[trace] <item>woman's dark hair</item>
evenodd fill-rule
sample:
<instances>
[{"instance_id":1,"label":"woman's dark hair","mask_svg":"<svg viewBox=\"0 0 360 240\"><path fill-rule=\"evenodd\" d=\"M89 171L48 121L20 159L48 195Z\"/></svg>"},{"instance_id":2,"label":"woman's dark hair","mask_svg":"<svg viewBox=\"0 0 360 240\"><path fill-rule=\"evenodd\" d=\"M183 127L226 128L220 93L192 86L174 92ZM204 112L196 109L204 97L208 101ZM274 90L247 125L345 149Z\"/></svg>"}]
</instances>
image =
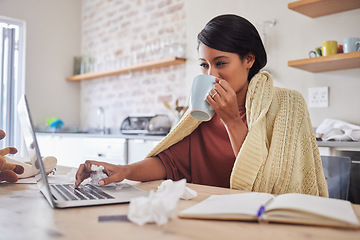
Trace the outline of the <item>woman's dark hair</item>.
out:
<instances>
[{"instance_id":1,"label":"woman's dark hair","mask_svg":"<svg viewBox=\"0 0 360 240\"><path fill-rule=\"evenodd\" d=\"M214 18L209 22L206 25L202 31L198 35L198 44L202 43L211 48L221 51L235 53L240 56L242 62L249 52L255 55L255 61L249 72L248 81L266 65L267 61L267 55L263 44L258 32L254 26L249 21L242 17L231 14L226 15L221 15Z\"/></svg>"}]
</instances>

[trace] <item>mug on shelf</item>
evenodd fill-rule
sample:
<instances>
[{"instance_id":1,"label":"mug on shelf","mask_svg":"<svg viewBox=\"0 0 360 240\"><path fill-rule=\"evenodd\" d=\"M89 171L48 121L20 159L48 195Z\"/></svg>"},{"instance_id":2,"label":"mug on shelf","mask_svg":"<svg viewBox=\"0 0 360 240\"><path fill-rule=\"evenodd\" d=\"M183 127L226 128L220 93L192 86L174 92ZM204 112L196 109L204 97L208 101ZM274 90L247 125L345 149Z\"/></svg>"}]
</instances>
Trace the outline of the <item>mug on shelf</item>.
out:
<instances>
[{"instance_id":1,"label":"mug on shelf","mask_svg":"<svg viewBox=\"0 0 360 240\"><path fill-rule=\"evenodd\" d=\"M343 49L344 53L346 53L360 51L360 38L345 38L343 44Z\"/></svg>"},{"instance_id":2,"label":"mug on shelf","mask_svg":"<svg viewBox=\"0 0 360 240\"><path fill-rule=\"evenodd\" d=\"M333 55L337 54L338 46L338 45L337 41L325 41L323 42L322 43L322 56L326 56Z\"/></svg>"},{"instance_id":3,"label":"mug on shelf","mask_svg":"<svg viewBox=\"0 0 360 240\"><path fill-rule=\"evenodd\" d=\"M315 57L323 56L322 55L322 48L320 47L318 47L314 50L316 51L311 51L309 52L309 56L310 58Z\"/></svg>"},{"instance_id":4,"label":"mug on shelf","mask_svg":"<svg viewBox=\"0 0 360 240\"><path fill-rule=\"evenodd\" d=\"M339 44L338 47L337 53L343 53L343 45Z\"/></svg>"}]
</instances>

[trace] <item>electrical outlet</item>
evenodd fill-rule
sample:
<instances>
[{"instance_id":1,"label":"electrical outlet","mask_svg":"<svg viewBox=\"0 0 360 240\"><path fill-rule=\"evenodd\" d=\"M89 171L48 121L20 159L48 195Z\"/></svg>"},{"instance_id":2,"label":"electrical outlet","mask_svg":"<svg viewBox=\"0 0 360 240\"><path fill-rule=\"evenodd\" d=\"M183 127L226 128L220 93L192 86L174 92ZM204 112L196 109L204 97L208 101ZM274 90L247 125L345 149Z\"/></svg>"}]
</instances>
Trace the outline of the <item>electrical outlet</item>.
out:
<instances>
[{"instance_id":1,"label":"electrical outlet","mask_svg":"<svg viewBox=\"0 0 360 240\"><path fill-rule=\"evenodd\" d=\"M328 101L329 97L328 93L329 87L318 87L314 88L309 88L308 93L309 91L309 108L316 108L327 107L329 106Z\"/></svg>"}]
</instances>

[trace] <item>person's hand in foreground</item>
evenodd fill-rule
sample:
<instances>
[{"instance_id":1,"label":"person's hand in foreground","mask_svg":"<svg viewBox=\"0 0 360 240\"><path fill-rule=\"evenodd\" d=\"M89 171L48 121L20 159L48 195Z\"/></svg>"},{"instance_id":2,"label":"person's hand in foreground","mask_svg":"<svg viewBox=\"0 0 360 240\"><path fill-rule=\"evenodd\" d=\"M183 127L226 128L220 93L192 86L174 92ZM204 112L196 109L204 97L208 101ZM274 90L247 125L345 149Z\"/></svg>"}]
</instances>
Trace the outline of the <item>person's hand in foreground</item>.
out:
<instances>
[{"instance_id":1,"label":"person's hand in foreground","mask_svg":"<svg viewBox=\"0 0 360 240\"><path fill-rule=\"evenodd\" d=\"M87 160L85 163L80 165L77 171L76 175L75 188L77 188L85 179L89 178L91 173L96 173L91 170L91 165L103 166L104 168L103 172L109 177L105 178L104 178L99 181L99 185L102 186L107 185L113 182L119 182L123 180L124 180L127 175L127 168L126 166L110 164L110 163L94 161Z\"/></svg>"}]
</instances>

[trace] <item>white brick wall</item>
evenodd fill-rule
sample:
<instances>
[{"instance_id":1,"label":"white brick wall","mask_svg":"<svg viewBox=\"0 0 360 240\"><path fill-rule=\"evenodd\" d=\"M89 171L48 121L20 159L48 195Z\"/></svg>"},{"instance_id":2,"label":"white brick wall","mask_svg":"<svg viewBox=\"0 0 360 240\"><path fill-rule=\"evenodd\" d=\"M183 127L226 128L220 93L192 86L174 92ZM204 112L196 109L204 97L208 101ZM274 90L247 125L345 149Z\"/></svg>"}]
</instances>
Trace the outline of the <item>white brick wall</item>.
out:
<instances>
[{"instance_id":1,"label":"white brick wall","mask_svg":"<svg viewBox=\"0 0 360 240\"><path fill-rule=\"evenodd\" d=\"M169 55L169 44L174 42L185 43L186 35L184 0L83 0L82 21L82 52L84 56L90 56L95 58L95 70L103 70L140 62ZM97 127L98 121L96 117L97 108L101 106L105 111L106 127L118 128L125 117L136 114L150 114L159 113L172 114L163 106L163 101L167 99L173 106L179 97L184 104L187 94L184 89L185 65L179 65L158 69L156 69L85 81L81 81L81 125L88 127Z\"/></svg>"}]
</instances>

